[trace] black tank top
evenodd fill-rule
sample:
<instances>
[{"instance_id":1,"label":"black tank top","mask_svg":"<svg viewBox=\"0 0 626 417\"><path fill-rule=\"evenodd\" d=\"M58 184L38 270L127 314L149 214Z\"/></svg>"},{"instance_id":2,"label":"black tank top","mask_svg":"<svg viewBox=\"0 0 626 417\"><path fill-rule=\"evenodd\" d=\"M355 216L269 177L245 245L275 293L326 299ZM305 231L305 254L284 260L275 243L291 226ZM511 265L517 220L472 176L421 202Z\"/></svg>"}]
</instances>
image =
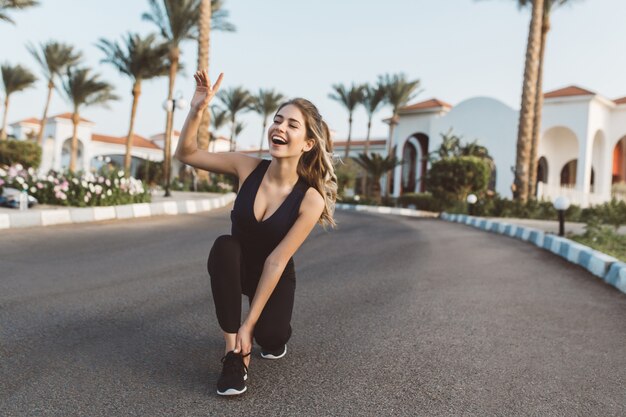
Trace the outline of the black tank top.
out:
<instances>
[{"instance_id":1,"label":"black tank top","mask_svg":"<svg viewBox=\"0 0 626 417\"><path fill-rule=\"evenodd\" d=\"M296 221L302 200L308 188L304 180L300 177L290 193L283 202L269 218L258 222L255 217L253 208L256 195L266 171L271 161L263 159L245 180L238 191L231 214L232 227L231 234L239 240L241 244L243 258L247 272L257 275L256 279L260 278L265 260L274 249L281 241ZM288 262L285 272L294 272L293 256Z\"/></svg>"}]
</instances>

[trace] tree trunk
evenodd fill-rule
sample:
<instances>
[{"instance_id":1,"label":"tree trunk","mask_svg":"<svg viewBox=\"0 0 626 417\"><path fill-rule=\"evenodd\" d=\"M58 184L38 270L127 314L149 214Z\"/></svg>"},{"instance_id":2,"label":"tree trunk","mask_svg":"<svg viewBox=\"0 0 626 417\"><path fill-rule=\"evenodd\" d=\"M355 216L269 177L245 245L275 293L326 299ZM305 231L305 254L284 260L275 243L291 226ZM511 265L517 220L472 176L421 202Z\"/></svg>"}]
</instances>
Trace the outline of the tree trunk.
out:
<instances>
[{"instance_id":1,"label":"tree trunk","mask_svg":"<svg viewBox=\"0 0 626 417\"><path fill-rule=\"evenodd\" d=\"M71 144L70 160L69 171L74 174L76 170L76 164L78 147L77 132L78 125L80 121L80 117L77 109L75 109L73 115L72 114L73 130Z\"/></svg>"},{"instance_id":2,"label":"tree trunk","mask_svg":"<svg viewBox=\"0 0 626 417\"><path fill-rule=\"evenodd\" d=\"M381 203L381 194L380 177L373 177L372 190L372 197L377 204L380 205Z\"/></svg>"},{"instance_id":3,"label":"tree trunk","mask_svg":"<svg viewBox=\"0 0 626 417\"><path fill-rule=\"evenodd\" d=\"M6 129L7 117L9 105L9 94L7 94L5 98L5 102L4 103L5 107L5 111L4 112L2 126L0 130L0 140L6 140L7 138Z\"/></svg>"},{"instance_id":4,"label":"tree trunk","mask_svg":"<svg viewBox=\"0 0 626 417\"><path fill-rule=\"evenodd\" d=\"M389 137L387 147L387 155L391 157L392 147L393 134L397 121L397 115L395 111L390 122ZM386 173L386 183L385 198L387 198L391 195L390 190L392 185L391 176L391 170Z\"/></svg>"},{"instance_id":5,"label":"tree trunk","mask_svg":"<svg viewBox=\"0 0 626 417\"><path fill-rule=\"evenodd\" d=\"M231 128L230 143L230 147L229 147L231 152L235 151L235 139L236 121L234 116L231 120Z\"/></svg>"},{"instance_id":6,"label":"tree trunk","mask_svg":"<svg viewBox=\"0 0 626 417\"><path fill-rule=\"evenodd\" d=\"M371 114L368 119L368 123L366 139L365 145L364 152L367 155L369 151L369 146L371 130L372 118ZM362 191L366 196L366 198L369 198L370 194L367 189L367 181L368 179L367 172L364 168L363 171L363 175L361 183L361 187Z\"/></svg>"},{"instance_id":7,"label":"tree trunk","mask_svg":"<svg viewBox=\"0 0 626 417\"><path fill-rule=\"evenodd\" d=\"M350 113L349 118L349 129L347 141L345 149L345 154L344 159L348 160L349 155L351 140L352 123L353 119L352 117L352 113Z\"/></svg>"},{"instance_id":8,"label":"tree trunk","mask_svg":"<svg viewBox=\"0 0 626 417\"><path fill-rule=\"evenodd\" d=\"M163 166L165 185L165 197L170 197L171 165L171 141L173 121L173 106L172 109L167 111L164 147L164 161ZM178 63L180 52L178 47L174 46L170 51L170 66L169 77L168 100L172 100L176 76L178 67Z\"/></svg>"},{"instance_id":9,"label":"tree trunk","mask_svg":"<svg viewBox=\"0 0 626 417\"><path fill-rule=\"evenodd\" d=\"M124 161L124 166L125 174L126 178L130 177L131 163L131 153L133 144L134 136L134 126L138 101L141 94L141 80L139 79L135 81L132 92L133 98L131 113L130 124L126 142L126 149Z\"/></svg>"},{"instance_id":10,"label":"tree trunk","mask_svg":"<svg viewBox=\"0 0 626 417\"><path fill-rule=\"evenodd\" d=\"M200 4L200 8L198 28L199 29L198 44L198 70L205 69L209 70L209 58L211 19L211 0L202 0ZM198 149L208 150L209 140L209 130L211 113L208 107L203 113L199 128L197 134L197 143ZM209 172L204 170L196 169L197 177L199 181L209 182Z\"/></svg>"},{"instance_id":11,"label":"tree trunk","mask_svg":"<svg viewBox=\"0 0 626 417\"><path fill-rule=\"evenodd\" d=\"M542 110L543 104L543 94L542 90L543 68L547 35L550 29L550 16L548 11L543 16L543 21L541 35L539 62L537 81L537 85L534 120L531 147L529 171L529 197L534 199L536 195L537 169L538 159L537 161L539 143L541 132Z\"/></svg>"},{"instance_id":12,"label":"tree trunk","mask_svg":"<svg viewBox=\"0 0 626 417\"><path fill-rule=\"evenodd\" d=\"M37 139L37 143L43 148L44 145L43 140L44 130L48 112L49 106L51 99L52 93L54 86L52 79L50 79L48 85L48 91L47 98L42 119L40 123L40 129L38 133Z\"/></svg>"},{"instance_id":13,"label":"tree trunk","mask_svg":"<svg viewBox=\"0 0 626 417\"><path fill-rule=\"evenodd\" d=\"M528 188L529 178L528 173L530 157L531 140L533 127L537 81L537 75L539 64L539 57L541 38L541 32L543 9L543 0L533 0L532 15L529 29L522 94L522 101L520 111L518 131L515 176L514 198L518 199L521 203L526 203L528 199Z\"/></svg>"},{"instance_id":14,"label":"tree trunk","mask_svg":"<svg viewBox=\"0 0 626 417\"><path fill-rule=\"evenodd\" d=\"M265 139L265 132L267 121L268 120L264 117L263 123L263 127L259 149L258 155L259 159L262 155L263 144Z\"/></svg>"}]
</instances>

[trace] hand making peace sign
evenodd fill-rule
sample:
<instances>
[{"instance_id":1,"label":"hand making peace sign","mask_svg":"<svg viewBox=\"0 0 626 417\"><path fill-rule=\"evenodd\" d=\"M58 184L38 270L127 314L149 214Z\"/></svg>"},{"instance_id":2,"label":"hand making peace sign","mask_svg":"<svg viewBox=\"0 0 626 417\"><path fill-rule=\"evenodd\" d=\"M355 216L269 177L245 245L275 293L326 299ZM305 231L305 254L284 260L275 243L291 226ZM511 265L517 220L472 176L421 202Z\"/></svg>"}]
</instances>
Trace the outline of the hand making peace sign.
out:
<instances>
[{"instance_id":1,"label":"hand making peace sign","mask_svg":"<svg viewBox=\"0 0 626 417\"><path fill-rule=\"evenodd\" d=\"M196 89L191 102L191 110L198 112L202 112L208 105L217 92L223 79L223 73L220 73L217 80L211 88L211 83L206 69L195 71L194 78L196 81Z\"/></svg>"}]
</instances>

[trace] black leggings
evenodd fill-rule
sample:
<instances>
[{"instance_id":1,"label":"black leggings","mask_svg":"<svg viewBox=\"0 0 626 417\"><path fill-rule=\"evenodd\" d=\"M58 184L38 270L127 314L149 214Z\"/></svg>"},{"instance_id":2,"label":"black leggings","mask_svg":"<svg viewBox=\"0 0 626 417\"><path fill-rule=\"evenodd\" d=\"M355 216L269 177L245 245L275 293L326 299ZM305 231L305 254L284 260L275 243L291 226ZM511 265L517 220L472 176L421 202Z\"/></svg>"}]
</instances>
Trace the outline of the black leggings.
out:
<instances>
[{"instance_id":1,"label":"black leggings","mask_svg":"<svg viewBox=\"0 0 626 417\"><path fill-rule=\"evenodd\" d=\"M243 261L241 246L237 238L230 235L221 235L215 240L209 255L207 265L218 322L223 331L229 333L237 333L241 323L241 297L243 288L256 288L260 275L246 272L246 267ZM267 350L276 350L285 345L291 335L292 330L290 324L293 306L295 289L295 273L292 267L288 267L282 275L266 304L254 328L254 338L261 347ZM250 305L254 292L248 296Z\"/></svg>"}]
</instances>

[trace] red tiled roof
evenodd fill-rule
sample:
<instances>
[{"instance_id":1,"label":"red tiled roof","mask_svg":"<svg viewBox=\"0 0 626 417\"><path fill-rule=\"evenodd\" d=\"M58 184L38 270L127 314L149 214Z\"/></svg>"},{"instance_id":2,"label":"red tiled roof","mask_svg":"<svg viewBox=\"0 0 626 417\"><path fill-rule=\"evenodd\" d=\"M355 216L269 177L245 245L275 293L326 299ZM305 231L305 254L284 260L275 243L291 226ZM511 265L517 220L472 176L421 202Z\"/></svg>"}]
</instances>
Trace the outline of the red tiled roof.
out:
<instances>
[{"instance_id":1,"label":"red tiled roof","mask_svg":"<svg viewBox=\"0 0 626 417\"><path fill-rule=\"evenodd\" d=\"M444 107L445 108L451 108L451 105L435 98L433 98L428 100L420 102L400 108L399 111L407 111L427 109Z\"/></svg>"},{"instance_id":2,"label":"red tiled roof","mask_svg":"<svg viewBox=\"0 0 626 417\"><path fill-rule=\"evenodd\" d=\"M544 93L544 98L550 98L563 97L574 96L591 95L595 95L596 93L573 85L567 87L555 90L550 92Z\"/></svg>"},{"instance_id":3,"label":"red tiled roof","mask_svg":"<svg viewBox=\"0 0 626 417\"><path fill-rule=\"evenodd\" d=\"M614 100L615 104L626 104L626 97L624 97Z\"/></svg>"},{"instance_id":4,"label":"red tiled roof","mask_svg":"<svg viewBox=\"0 0 626 417\"><path fill-rule=\"evenodd\" d=\"M375 145L382 145L386 144L387 141L384 139L378 139L372 140L371 138L370 143L369 141L370 146ZM366 141L364 140L351 140L350 143L351 146L365 146ZM347 140L345 141L333 141L333 146L346 146L347 144Z\"/></svg>"},{"instance_id":5,"label":"red tiled roof","mask_svg":"<svg viewBox=\"0 0 626 417\"><path fill-rule=\"evenodd\" d=\"M35 124L39 125L41 123L41 119L37 119L37 118L32 117L30 118L24 119L16 122L13 124Z\"/></svg>"},{"instance_id":6,"label":"red tiled roof","mask_svg":"<svg viewBox=\"0 0 626 417\"><path fill-rule=\"evenodd\" d=\"M52 119L59 118L72 120L73 114L74 113L66 112L68 113L64 113L53 116L50 116L49 119ZM95 123L91 121L82 117L80 117L80 121L84 122L93 123Z\"/></svg>"},{"instance_id":7,"label":"red tiled roof","mask_svg":"<svg viewBox=\"0 0 626 417\"><path fill-rule=\"evenodd\" d=\"M370 146L380 145L384 145L387 143L386 139L370 139ZM364 140L350 140L351 147L356 146L364 146L366 141ZM333 146L335 147L342 146L346 146L347 141L342 141L338 142L333 140ZM258 153L258 148L256 149L249 149L236 151L242 153ZM268 150L264 147L263 152L268 152Z\"/></svg>"},{"instance_id":8,"label":"red tiled roof","mask_svg":"<svg viewBox=\"0 0 626 417\"><path fill-rule=\"evenodd\" d=\"M118 137L96 134L92 134L92 140L101 142L118 144L122 145L126 145L126 136ZM141 136L135 134L133 137L133 147L139 147L155 149L161 149L157 145L145 138Z\"/></svg>"}]
</instances>

